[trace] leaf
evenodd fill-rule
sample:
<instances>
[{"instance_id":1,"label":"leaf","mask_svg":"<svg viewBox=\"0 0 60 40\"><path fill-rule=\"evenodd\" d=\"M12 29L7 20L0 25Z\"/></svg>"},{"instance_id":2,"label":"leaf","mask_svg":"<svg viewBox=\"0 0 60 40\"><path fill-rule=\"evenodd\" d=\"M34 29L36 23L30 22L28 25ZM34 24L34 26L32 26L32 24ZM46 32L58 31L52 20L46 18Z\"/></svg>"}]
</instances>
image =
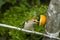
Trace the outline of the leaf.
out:
<instances>
[{"instance_id":1,"label":"leaf","mask_svg":"<svg viewBox=\"0 0 60 40\"><path fill-rule=\"evenodd\" d=\"M1 7L5 2L2 0L0 0L0 9Z\"/></svg>"}]
</instances>

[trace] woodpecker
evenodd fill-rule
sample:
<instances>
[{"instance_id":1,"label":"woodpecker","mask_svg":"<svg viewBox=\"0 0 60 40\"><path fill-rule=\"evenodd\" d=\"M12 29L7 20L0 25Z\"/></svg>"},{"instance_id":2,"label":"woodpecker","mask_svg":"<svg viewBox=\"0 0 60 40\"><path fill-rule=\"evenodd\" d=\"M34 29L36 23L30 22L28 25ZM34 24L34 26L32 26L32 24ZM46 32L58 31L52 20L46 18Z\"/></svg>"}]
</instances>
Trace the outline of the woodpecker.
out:
<instances>
[{"instance_id":1,"label":"woodpecker","mask_svg":"<svg viewBox=\"0 0 60 40\"><path fill-rule=\"evenodd\" d=\"M44 25L46 23L46 19L47 19L45 15L40 15L39 25Z\"/></svg>"},{"instance_id":2,"label":"woodpecker","mask_svg":"<svg viewBox=\"0 0 60 40\"><path fill-rule=\"evenodd\" d=\"M33 28L34 24L36 24L38 22L36 18L33 18L29 20L24 23L24 29L25 29L29 30L34 31L34 26Z\"/></svg>"}]
</instances>

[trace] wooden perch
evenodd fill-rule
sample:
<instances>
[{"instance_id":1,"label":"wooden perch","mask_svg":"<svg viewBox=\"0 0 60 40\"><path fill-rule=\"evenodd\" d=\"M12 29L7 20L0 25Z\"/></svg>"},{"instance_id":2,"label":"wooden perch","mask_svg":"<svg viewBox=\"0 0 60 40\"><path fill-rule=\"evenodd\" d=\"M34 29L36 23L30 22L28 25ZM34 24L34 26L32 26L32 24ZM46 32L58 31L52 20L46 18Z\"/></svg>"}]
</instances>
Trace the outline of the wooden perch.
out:
<instances>
[{"instance_id":1,"label":"wooden perch","mask_svg":"<svg viewBox=\"0 0 60 40\"><path fill-rule=\"evenodd\" d=\"M41 35L49 38L56 39L60 40L60 38L53 37L49 35L38 32L34 31L30 31L22 28L17 28L17 27L4 24L1 24L0 22L0 26L3 27L15 29L15 30L19 30L25 32L32 33L37 35Z\"/></svg>"}]
</instances>

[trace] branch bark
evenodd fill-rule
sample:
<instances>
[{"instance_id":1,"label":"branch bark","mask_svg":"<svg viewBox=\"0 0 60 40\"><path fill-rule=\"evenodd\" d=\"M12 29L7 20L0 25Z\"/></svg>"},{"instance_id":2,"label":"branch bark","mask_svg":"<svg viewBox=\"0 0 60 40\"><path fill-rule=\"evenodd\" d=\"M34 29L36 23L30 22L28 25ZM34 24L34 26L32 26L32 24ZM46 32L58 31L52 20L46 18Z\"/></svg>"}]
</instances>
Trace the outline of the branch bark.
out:
<instances>
[{"instance_id":1,"label":"branch bark","mask_svg":"<svg viewBox=\"0 0 60 40\"><path fill-rule=\"evenodd\" d=\"M48 13L47 11L47 16L46 29L46 34L50 35L54 36L53 35L56 37L60 36L59 35L60 29L60 0L51 0L49 6ZM43 40L54 40L56 39L51 39L44 37Z\"/></svg>"}]
</instances>

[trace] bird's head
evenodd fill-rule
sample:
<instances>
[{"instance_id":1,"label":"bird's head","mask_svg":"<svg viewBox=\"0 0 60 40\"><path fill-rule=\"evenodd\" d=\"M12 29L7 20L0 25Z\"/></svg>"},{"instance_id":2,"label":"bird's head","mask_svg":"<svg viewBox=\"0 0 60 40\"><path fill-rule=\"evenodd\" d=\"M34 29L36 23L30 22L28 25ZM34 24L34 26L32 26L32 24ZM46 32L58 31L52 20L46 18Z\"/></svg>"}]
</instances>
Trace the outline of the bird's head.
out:
<instances>
[{"instance_id":1,"label":"bird's head","mask_svg":"<svg viewBox=\"0 0 60 40\"><path fill-rule=\"evenodd\" d=\"M32 18L27 22L34 24L35 24L39 21L35 18Z\"/></svg>"}]
</instances>

